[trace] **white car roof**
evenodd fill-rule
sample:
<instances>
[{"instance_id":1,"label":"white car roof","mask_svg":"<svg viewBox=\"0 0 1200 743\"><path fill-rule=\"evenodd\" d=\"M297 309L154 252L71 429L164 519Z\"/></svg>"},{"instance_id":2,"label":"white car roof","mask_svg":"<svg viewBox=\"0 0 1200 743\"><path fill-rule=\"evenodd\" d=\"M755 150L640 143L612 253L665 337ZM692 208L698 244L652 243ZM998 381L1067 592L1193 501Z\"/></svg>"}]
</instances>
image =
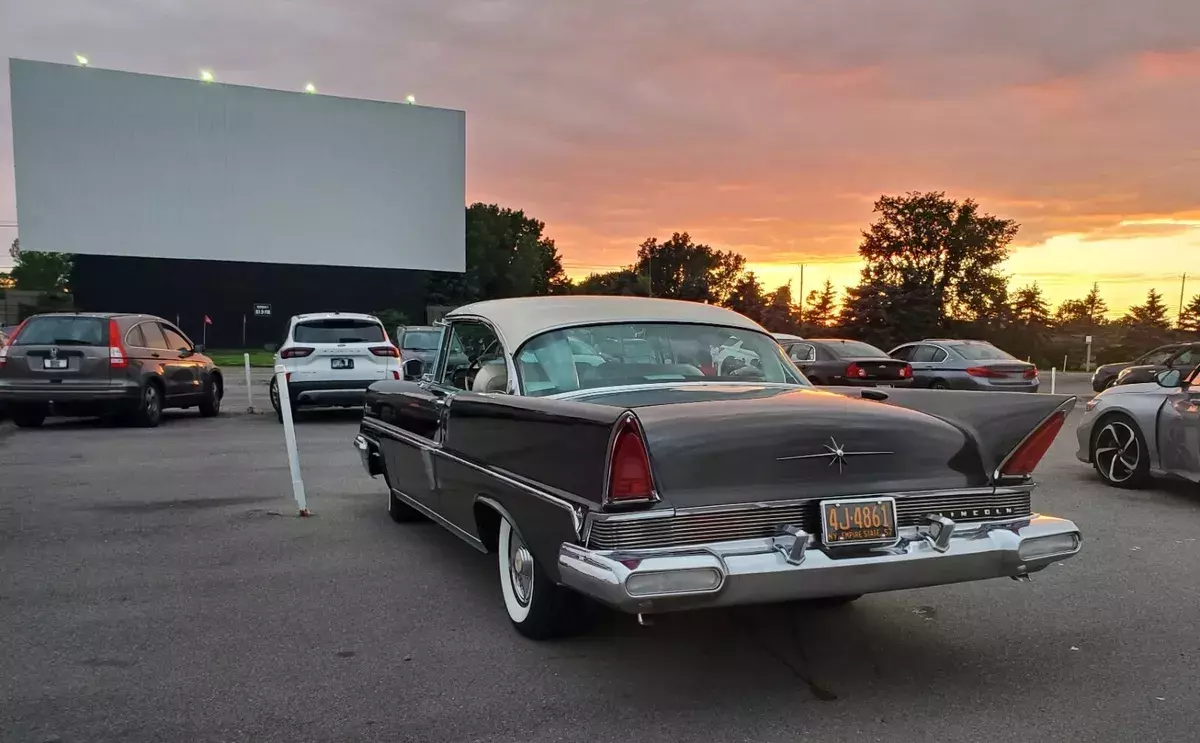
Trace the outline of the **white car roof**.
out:
<instances>
[{"instance_id":1,"label":"white car roof","mask_svg":"<svg viewBox=\"0 0 1200 743\"><path fill-rule=\"evenodd\" d=\"M509 349L514 350L533 337L551 330L588 325L615 323L691 323L743 329L766 333L765 329L745 316L723 307L696 302L638 297L619 296L564 295L502 299L483 301L457 308L444 316L446 321L473 317L486 320L496 327Z\"/></svg>"},{"instance_id":2,"label":"white car roof","mask_svg":"<svg viewBox=\"0 0 1200 743\"><path fill-rule=\"evenodd\" d=\"M772 333L773 337L780 341L799 341L804 340L802 337L797 335L784 333Z\"/></svg>"},{"instance_id":3,"label":"white car roof","mask_svg":"<svg viewBox=\"0 0 1200 743\"><path fill-rule=\"evenodd\" d=\"M309 320L342 319L360 320L367 321L374 321L378 322L378 318L372 315L350 312L319 312L315 313L307 313L293 316L292 320L298 322Z\"/></svg>"}]
</instances>

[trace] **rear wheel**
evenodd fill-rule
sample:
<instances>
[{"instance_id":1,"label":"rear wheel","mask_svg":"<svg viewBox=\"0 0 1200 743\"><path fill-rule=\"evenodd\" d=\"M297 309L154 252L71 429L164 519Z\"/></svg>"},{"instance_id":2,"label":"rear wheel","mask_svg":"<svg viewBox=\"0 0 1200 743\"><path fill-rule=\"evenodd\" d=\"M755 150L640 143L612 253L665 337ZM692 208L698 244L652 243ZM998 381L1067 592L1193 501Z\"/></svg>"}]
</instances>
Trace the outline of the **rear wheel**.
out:
<instances>
[{"instance_id":1,"label":"rear wheel","mask_svg":"<svg viewBox=\"0 0 1200 743\"><path fill-rule=\"evenodd\" d=\"M1149 479L1149 459L1145 442L1136 424L1126 416L1112 416L1098 421L1091 442L1091 459L1096 470L1106 484L1114 487L1132 489L1142 487Z\"/></svg>"},{"instance_id":2,"label":"rear wheel","mask_svg":"<svg viewBox=\"0 0 1200 743\"><path fill-rule=\"evenodd\" d=\"M510 619L518 632L533 640L545 640L564 636L580 631L593 613L585 598L567 588L557 585L550 581L520 535L506 518L501 515L497 548L500 584L504 603Z\"/></svg>"},{"instance_id":3,"label":"rear wheel","mask_svg":"<svg viewBox=\"0 0 1200 743\"><path fill-rule=\"evenodd\" d=\"M12 420L16 426L26 428L34 428L42 426L47 416L47 412L45 408L41 407L14 407L11 411Z\"/></svg>"},{"instance_id":4,"label":"rear wheel","mask_svg":"<svg viewBox=\"0 0 1200 743\"><path fill-rule=\"evenodd\" d=\"M132 424L143 427L157 427L161 422L163 406L163 399L162 392L158 385L152 382L147 382L142 390L137 407L131 416Z\"/></svg>"},{"instance_id":5,"label":"rear wheel","mask_svg":"<svg viewBox=\"0 0 1200 743\"><path fill-rule=\"evenodd\" d=\"M199 405L199 412L202 417L213 417L219 415L223 393L223 389L219 379L215 375L210 377L204 398Z\"/></svg>"},{"instance_id":6,"label":"rear wheel","mask_svg":"<svg viewBox=\"0 0 1200 743\"><path fill-rule=\"evenodd\" d=\"M275 411L278 422L283 422L282 410L280 402L278 386L276 377L272 377L269 389L269 395L272 406Z\"/></svg>"},{"instance_id":7,"label":"rear wheel","mask_svg":"<svg viewBox=\"0 0 1200 743\"><path fill-rule=\"evenodd\" d=\"M930 385L930 389L941 390L945 390L949 389L948 384L942 380L938 379L932 381Z\"/></svg>"}]
</instances>

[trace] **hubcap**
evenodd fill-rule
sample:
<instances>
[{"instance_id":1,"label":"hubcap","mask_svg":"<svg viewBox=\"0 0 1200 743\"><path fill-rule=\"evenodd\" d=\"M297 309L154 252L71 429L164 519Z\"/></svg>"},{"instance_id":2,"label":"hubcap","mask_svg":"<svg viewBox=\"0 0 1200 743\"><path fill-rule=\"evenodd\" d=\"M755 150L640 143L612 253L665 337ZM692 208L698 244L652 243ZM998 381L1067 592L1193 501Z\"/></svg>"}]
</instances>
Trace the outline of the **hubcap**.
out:
<instances>
[{"instance_id":1,"label":"hubcap","mask_svg":"<svg viewBox=\"0 0 1200 743\"><path fill-rule=\"evenodd\" d=\"M153 386L147 387L145 407L147 413L153 415L157 412L158 404L158 398L157 391Z\"/></svg>"},{"instance_id":2,"label":"hubcap","mask_svg":"<svg viewBox=\"0 0 1200 743\"><path fill-rule=\"evenodd\" d=\"M509 575L515 598L523 606L528 605L532 592L534 576L532 555L514 532L511 538L509 549Z\"/></svg>"},{"instance_id":3,"label":"hubcap","mask_svg":"<svg viewBox=\"0 0 1200 743\"><path fill-rule=\"evenodd\" d=\"M1098 468L1107 479L1115 483L1124 482L1133 476L1140 462L1140 449L1136 434L1130 426L1120 421L1114 421L1107 424L1097 436L1094 458Z\"/></svg>"}]
</instances>

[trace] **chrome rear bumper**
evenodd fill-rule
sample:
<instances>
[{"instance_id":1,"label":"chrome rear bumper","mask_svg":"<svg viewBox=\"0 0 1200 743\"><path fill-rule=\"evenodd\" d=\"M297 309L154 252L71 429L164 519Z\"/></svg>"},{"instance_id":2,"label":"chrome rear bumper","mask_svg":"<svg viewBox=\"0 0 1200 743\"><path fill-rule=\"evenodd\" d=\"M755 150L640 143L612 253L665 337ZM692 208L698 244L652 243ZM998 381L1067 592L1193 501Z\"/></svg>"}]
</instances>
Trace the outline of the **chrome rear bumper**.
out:
<instances>
[{"instance_id":1,"label":"chrome rear bumper","mask_svg":"<svg viewBox=\"0 0 1200 743\"><path fill-rule=\"evenodd\" d=\"M926 527L900 529L901 541L895 546L844 557L840 551L821 548L813 537L799 530L779 537L716 543L659 550L597 551L564 542L559 549L559 567L562 583L605 604L629 613L648 613L881 592L1004 577L1020 578L1079 553L1082 537L1074 522L1051 517L1036 516L1015 521L957 525L945 518Z\"/></svg>"}]
</instances>

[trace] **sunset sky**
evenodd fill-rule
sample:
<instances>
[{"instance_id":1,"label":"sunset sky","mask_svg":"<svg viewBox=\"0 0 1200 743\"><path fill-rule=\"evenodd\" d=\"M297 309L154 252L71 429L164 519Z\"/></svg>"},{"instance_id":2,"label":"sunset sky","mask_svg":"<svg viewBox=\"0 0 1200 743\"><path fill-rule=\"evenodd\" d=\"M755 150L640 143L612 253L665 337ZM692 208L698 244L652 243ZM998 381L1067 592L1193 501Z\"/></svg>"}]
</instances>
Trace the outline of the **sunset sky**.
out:
<instances>
[{"instance_id":1,"label":"sunset sky","mask_svg":"<svg viewBox=\"0 0 1200 743\"><path fill-rule=\"evenodd\" d=\"M1183 272L1196 275L1186 294L1200 294L1200 3L1195 0L752 0L487 0L483 1L307 0L3 0L0 4L0 56L67 62L85 52L94 66L185 77L211 66L220 81L297 90L311 79L322 93L393 100L414 93L419 103L464 109L468 119L468 201L495 201L543 219L575 277L629 263L643 238L688 230L697 241L742 252L769 287L798 277L797 263L806 263L806 289L830 277L839 288L856 280L858 237L879 194L940 189L1022 224L1009 269L1018 284L1039 281L1053 302L1082 295L1096 280L1113 310L1121 311L1155 286L1176 306ZM0 81L0 238L6 246L16 233L12 179L7 74Z\"/></svg>"}]
</instances>

